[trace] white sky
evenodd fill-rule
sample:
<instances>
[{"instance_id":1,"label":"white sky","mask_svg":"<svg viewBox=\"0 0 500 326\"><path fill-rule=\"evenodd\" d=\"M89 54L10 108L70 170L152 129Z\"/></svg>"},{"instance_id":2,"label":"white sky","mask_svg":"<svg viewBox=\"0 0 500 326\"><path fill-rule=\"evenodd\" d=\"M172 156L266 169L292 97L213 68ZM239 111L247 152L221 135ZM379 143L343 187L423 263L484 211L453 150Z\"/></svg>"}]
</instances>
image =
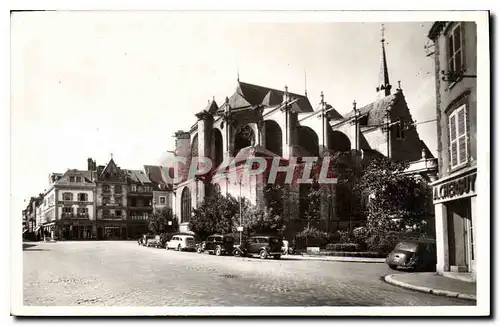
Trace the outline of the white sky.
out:
<instances>
[{"instance_id":1,"label":"white sky","mask_svg":"<svg viewBox=\"0 0 500 326\"><path fill-rule=\"evenodd\" d=\"M380 63L380 23L298 23L254 22L227 13L117 12L26 12L12 14L11 26L11 141L13 210L23 205L23 200L46 189L49 172L63 172L70 168L85 169L88 156L96 159L98 165L107 163L112 152L118 165L124 168L141 169L144 164L158 164L165 151L173 149L173 133L179 129L188 129L195 121L194 113L200 111L214 95L218 105L235 91L238 68L241 81L282 89L286 84L291 92L304 93L304 70L307 69L307 87L310 100L315 108L323 89L326 101L334 106L341 114L351 111L353 99L361 106L375 100ZM431 22L416 23L386 23L386 49L391 83L395 90L399 79L414 119L421 121L435 119L434 63L432 57L426 57L424 46ZM417 126L421 136L436 156L436 126L434 122Z\"/></svg>"}]
</instances>

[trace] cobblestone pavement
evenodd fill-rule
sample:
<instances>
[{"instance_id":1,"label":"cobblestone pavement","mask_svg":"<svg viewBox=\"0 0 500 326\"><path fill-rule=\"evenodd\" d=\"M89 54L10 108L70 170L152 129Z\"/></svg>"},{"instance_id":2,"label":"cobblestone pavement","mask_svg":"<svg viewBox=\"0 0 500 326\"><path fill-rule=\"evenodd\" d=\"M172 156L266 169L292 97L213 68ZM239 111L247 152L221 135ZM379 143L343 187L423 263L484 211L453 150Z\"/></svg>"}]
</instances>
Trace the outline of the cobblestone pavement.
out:
<instances>
[{"instance_id":1,"label":"cobblestone pavement","mask_svg":"<svg viewBox=\"0 0 500 326\"><path fill-rule=\"evenodd\" d=\"M261 260L257 258L241 258L165 250L138 246L136 242L66 242L25 244L23 250L24 304L38 306L62 305L103 306L297 306L375 306L472 305L471 301L435 296L403 289L383 282L380 277L395 273L384 264L293 260Z\"/></svg>"}]
</instances>

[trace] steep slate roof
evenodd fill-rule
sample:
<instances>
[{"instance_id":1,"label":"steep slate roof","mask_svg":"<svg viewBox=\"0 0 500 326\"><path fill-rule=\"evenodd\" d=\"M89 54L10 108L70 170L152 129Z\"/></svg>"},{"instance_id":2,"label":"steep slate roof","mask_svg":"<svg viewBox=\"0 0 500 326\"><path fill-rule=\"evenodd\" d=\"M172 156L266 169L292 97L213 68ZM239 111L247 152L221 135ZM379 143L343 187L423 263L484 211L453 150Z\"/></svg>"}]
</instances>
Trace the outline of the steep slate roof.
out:
<instances>
[{"instance_id":1,"label":"steep slate roof","mask_svg":"<svg viewBox=\"0 0 500 326\"><path fill-rule=\"evenodd\" d=\"M345 118L335 109L334 109L332 105L328 104L326 104L326 110L329 110L326 115L327 117L328 118L332 120L342 120Z\"/></svg>"},{"instance_id":2,"label":"steep slate roof","mask_svg":"<svg viewBox=\"0 0 500 326\"><path fill-rule=\"evenodd\" d=\"M261 106L268 107L277 106L282 103L284 95L284 91L242 82L238 82L237 89L235 93L229 98L229 104L232 109L247 108L254 106ZM309 101L306 96L288 92L291 101L298 99L295 105L298 112L314 112Z\"/></svg>"},{"instance_id":3,"label":"steep slate roof","mask_svg":"<svg viewBox=\"0 0 500 326\"><path fill-rule=\"evenodd\" d=\"M379 125L384 123L387 115L387 110L392 110L396 103L398 93L394 93L362 107L358 110L360 115L367 115L368 119L367 126L374 125ZM346 116L346 120L354 117L354 111L350 111Z\"/></svg>"},{"instance_id":4,"label":"steep slate roof","mask_svg":"<svg viewBox=\"0 0 500 326\"><path fill-rule=\"evenodd\" d=\"M218 110L218 106L215 100L213 100L209 102L205 109L205 111L209 112L209 113L213 114Z\"/></svg>"}]
</instances>

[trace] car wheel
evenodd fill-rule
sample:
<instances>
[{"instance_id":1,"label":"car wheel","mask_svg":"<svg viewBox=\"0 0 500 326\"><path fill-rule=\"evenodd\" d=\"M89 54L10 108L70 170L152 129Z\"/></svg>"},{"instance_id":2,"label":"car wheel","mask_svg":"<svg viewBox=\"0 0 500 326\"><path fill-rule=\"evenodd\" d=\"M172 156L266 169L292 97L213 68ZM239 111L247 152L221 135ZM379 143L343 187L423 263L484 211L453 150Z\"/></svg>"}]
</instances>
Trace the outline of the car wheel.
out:
<instances>
[{"instance_id":1,"label":"car wheel","mask_svg":"<svg viewBox=\"0 0 500 326\"><path fill-rule=\"evenodd\" d=\"M232 253L232 255L236 257L240 257L241 256L241 252L239 250L235 249L234 249Z\"/></svg>"},{"instance_id":2,"label":"car wheel","mask_svg":"<svg viewBox=\"0 0 500 326\"><path fill-rule=\"evenodd\" d=\"M180 243L177 247L177 251L181 251L181 246Z\"/></svg>"},{"instance_id":3,"label":"car wheel","mask_svg":"<svg viewBox=\"0 0 500 326\"><path fill-rule=\"evenodd\" d=\"M394 270L398 269L397 268L397 265L394 265L393 264L389 265L390 268Z\"/></svg>"},{"instance_id":4,"label":"car wheel","mask_svg":"<svg viewBox=\"0 0 500 326\"><path fill-rule=\"evenodd\" d=\"M198 247L197 250L198 253L201 253L202 251L201 247Z\"/></svg>"},{"instance_id":5,"label":"car wheel","mask_svg":"<svg viewBox=\"0 0 500 326\"><path fill-rule=\"evenodd\" d=\"M261 251L260 249L259 256L262 259L266 259L268 255L266 250L262 249Z\"/></svg>"},{"instance_id":6,"label":"car wheel","mask_svg":"<svg viewBox=\"0 0 500 326\"><path fill-rule=\"evenodd\" d=\"M217 246L215 250L215 254L216 256L220 256L222 254L222 250L221 250L220 246Z\"/></svg>"},{"instance_id":7,"label":"car wheel","mask_svg":"<svg viewBox=\"0 0 500 326\"><path fill-rule=\"evenodd\" d=\"M277 254L279 255L274 255L273 257L275 260L279 260L281 257L281 255Z\"/></svg>"}]
</instances>

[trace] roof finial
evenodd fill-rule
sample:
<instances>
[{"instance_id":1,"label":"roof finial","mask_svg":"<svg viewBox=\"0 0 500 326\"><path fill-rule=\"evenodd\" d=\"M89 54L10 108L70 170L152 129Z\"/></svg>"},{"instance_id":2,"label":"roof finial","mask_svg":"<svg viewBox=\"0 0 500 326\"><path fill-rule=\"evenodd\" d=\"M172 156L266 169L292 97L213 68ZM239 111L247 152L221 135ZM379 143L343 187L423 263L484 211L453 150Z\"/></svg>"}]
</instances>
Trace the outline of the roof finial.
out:
<instances>
[{"instance_id":1,"label":"roof finial","mask_svg":"<svg viewBox=\"0 0 500 326\"><path fill-rule=\"evenodd\" d=\"M113 158L113 153L110 153L110 156L112 160Z\"/></svg>"},{"instance_id":2,"label":"roof finial","mask_svg":"<svg viewBox=\"0 0 500 326\"><path fill-rule=\"evenodd\" d=\"M240 78L239 67L237 69L237 82L240 82Z\"/></svg>"},{"instance_id":3,"label":"roof finial","mask_svg":"<svg viewBox=\"0 0 500 326\"><path fill-rule=\"evenodd\" d=\"M320 95L321 99L321 104L325 103L324 102L324 94L322 90Z\"/></svg>"},{"instance_id":4,"label":"roof finial","mask_svg":"<svg viewBox=\"0 0 500 326\"><path fill-rule=\"evenodd\" d=\"M383 22L381 25L381 42L384 42L385 40L384 33L385 35L385 25Z\"/></svg>"},{"instance_id":5,"label":"roof finial","mask_svg":"<svg viewBox=\"0 0 500 326\"><path fill-rule=\"evenodd\" d=\"M401 81L398 80L398 90L401 90Z\"/></svg>"},{"instance_id":6,"label":"roof finial","mask_svg":"<svg viewBox=\"0 0 500 326\"><path fill-rule=\"evenodd\" d=\"M356 104L357 104L355 100L353 102L353 110L357 111L356 110Z\"/></svg>"}]
</instances>

